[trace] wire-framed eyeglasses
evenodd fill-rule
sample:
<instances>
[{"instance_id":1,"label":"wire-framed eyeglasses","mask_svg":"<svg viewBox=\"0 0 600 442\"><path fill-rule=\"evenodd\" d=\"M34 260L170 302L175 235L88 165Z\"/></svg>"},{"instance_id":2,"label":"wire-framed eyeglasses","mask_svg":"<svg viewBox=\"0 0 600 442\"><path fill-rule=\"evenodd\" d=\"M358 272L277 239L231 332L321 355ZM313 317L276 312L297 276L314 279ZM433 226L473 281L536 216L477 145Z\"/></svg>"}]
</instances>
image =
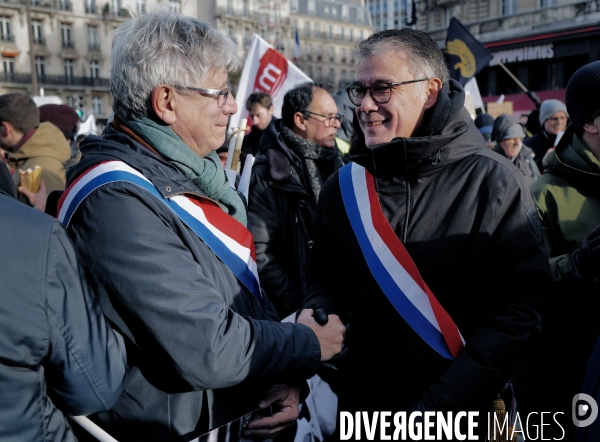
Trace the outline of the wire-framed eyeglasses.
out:
<instances>
[{"instance_id":1,"label":"wire-framed eyeglasses","mask_svg":"<svg viewBox=\"0 0 600 442\"><path fill-rule=\"evenodd\" d=\"M425 81L429 80L425 78L423 79L419 79L393 83L381 81L377 81L369 87L364 86L359 83L354 84L345 89L351 102L356 106L360 106L366 95L367 91L369 91L370 95L374 102L381 104L385 104L391 99L392 89L407 84Z\"/></svg>"},{"instance_id":2,"label":"wire-framed eyeglasses","mask_svg":"<svg viewBox=\"0 0 600 442\"><path fill-rule=\"evenodd\" d=\"M192 91L214 96L216 96L217 100L218 107L221 108L226 104L228 98L229 92L229 83L227 83L227 89L221 90L217 89L201 88L197 87L175 86L179 89L191 90Z\"/></svg>"},{"instance_id":3,"label":"wire-framed eyeglasses","mask_svg":"<svg viewBox=\"0 0 600 442\"><path fill-rule=\"evenodd\" d=\"M304 113L307 113L311 115L315 115L326 118L324 119L326 120L316 120L322 122L326 128L328 128L332 126L335 120L336 120L341 124L344 118L344 115L338 113L330 116L319 114L308 110L304 110Z\"/></svg>"}]
</instances>

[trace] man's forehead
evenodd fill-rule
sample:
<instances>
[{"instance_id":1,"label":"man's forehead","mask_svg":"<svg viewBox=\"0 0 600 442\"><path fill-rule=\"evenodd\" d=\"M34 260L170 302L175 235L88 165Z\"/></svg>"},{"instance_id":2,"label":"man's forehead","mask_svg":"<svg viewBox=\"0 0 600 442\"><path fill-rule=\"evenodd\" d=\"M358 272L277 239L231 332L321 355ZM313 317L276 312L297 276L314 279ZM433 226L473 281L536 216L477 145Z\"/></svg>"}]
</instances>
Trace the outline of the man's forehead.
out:
<instances>
[{"instance_id":1,"label":"man's forehead","mask_svg":"<svg viewBox=\"0 0 600 442\"><path fill-rule=\"evenodd\" d=\"M255 114L265 113L269 110L264 106L258 103L255 103L252 107L250 111L250 114L257 115Z\"/></svg>"},{"instance_id":2,"label":"man's forehead","mask_svg":"<svg viewBox=\"0 0 600 442\"><path fill-rule=\"evenodd\" d=\"M324 113L327 114L327 113L334 114L338 112L336 103L328 92L322 89L317 89L313 94L313 99L311 103L311 108L315 112L317 108Z\"/></svg>"}]
</instances>

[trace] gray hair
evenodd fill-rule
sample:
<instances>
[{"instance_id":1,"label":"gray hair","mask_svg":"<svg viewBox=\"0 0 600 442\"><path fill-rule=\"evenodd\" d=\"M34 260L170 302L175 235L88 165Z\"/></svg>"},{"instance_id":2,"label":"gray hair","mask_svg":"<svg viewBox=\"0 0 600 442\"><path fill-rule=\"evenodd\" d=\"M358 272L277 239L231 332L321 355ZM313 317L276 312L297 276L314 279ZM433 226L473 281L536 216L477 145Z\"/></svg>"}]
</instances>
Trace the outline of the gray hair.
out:
<instances>
[{"instance_id":1,"label":"gray hair","mask_svg":"<svg viewBox=\"0 0 600 442\"><path fill-rule=\"evenodd\" d=\"M237 45L209 24L196 18L178 15L165 8L159 8L147 14L138 15L127 21L115 30L112 46L111 61L111 91L113 95L113 110L116 115L128 118L147 116L152 92L157 85L164 84L174 86L198 86L210 73L223 68L229 71L240 69L240 61L236 54Z\"/></svg>"},{"instance_id":2,"label":"gray hair","mask_svg":"<svg viewBox=\"0 0 600 442\"><path fill-rule=\"evenodd\" d=\"M360 42L351 55L360 63L363 59L368 57L389 55L389 51L403 51L408 55L410 61L408 69L415 77L438 78L444 83L449 82L449 73L441 50L428 34L422 31L407 28L399 29L385 30L372 35L364 41Z\"/></svg>"}]
</instances>

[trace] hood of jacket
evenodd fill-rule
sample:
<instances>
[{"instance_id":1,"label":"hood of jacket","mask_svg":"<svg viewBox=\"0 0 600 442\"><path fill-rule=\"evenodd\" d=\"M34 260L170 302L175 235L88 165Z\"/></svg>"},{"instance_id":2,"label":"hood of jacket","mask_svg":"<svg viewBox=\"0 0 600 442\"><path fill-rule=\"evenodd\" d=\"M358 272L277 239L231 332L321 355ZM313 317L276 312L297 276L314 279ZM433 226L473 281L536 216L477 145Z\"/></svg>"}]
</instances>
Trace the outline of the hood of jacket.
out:
<instances>
[{"instance_id":1,"label":"hood of jacket","mask_svg":"<svg viewBox=\"0 0 600 442\"><path fill-rule=\"evenodd\" d=\"M24 143L16 152L7 152L7 158L12 162L20 162L31 158L42 157L54 158L63 164L71 158L71 147L61 131L51 123L47 122L43 122L35 131L31 138Z\"/></svg>"},{"instance_id":2,"label":"hood of jacket","mask_svg":"<svg viewBox=\"0 0 600 442\"><path fill-rule=\"evenodd\" d=\"M354 128L357 135L350 151L351 159L369 170L374 176L385 177L410 174L425 175L432 173L479 150L486 149L482 136L464 106L465 92L459 82L451 80L444 84L433 107L425 112L420 126L413 137L405 138L398 137L387 143L383 143L369 148L365 145L364 135L356 118L354 118Z\"/></svg>"},{"instance_id":3,"label":"hood of jacket","mask_svg":"<svg viewBox=\"0 0 600 442\"><path fill-rule=\"evenodd\" d=\"M553 151L544 159L543 164L547 171L566 176L581 176L582 173L591 176L600 177L600 163L593 153L585 144L581 138L575 134L571 125L564 134L555 150Z\"/></svg>"}]
</instances>

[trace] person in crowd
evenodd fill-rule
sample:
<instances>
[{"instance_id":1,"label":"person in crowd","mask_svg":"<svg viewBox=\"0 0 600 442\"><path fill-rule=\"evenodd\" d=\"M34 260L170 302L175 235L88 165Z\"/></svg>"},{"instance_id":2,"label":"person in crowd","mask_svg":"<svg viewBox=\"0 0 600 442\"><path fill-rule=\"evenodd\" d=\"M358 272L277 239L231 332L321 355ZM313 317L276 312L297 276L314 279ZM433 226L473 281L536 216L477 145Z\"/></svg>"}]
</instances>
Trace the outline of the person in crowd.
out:
<instances>
[{"instance_id":1,"label":"person in crowd","mask_svg":"<svg viewBox=\"0 0 600 442\"><path fill-rule=\"evenodd\" d=\"M67 169L77 163L80 159L81 155L77 141L75 141L77 130L77 126L80 120L75 109L67 105L61 104L47 104L39 107L40 115L40 122L50 122L60 129L67 140L71 148L71 157L65 164L65 168Z\"/></svg>"},{"instance_id":2,"label":"person in crowd","mask_svg":"<svg viewBox=\"0 0 600 442\"><path fill-rule=\"evenodd\" d=\"M72 244L59 222L23 204L0 190L0 279L2 283L0 294L0 411L0 441L77 441L65 415L85 415L109 410L116 403L123 388L126 369L126 353L123 339L110 328L103 315L97 299L87 284Z\"/></svg>"},{"instance_id":3,"label":"person in crowd","mask_svg":"<svg viewBox=\"0 0 600 442\"><path fill-rule=\"evenodd\" d=\"M543 160L548 150L554 147L557 135L566 130L569 115L564 103L556 99L550 99L542 102L539 112L540 131L531 137L525 138L524 143L533 150L536 164L539 170L543 171Z\"/></svg>"},{"instance_id":4,"label":"person in crowd","mask_svg":"<svg viewBox=\"0 0 600 442\"><path fill-rule=\"evenodd\" d=\"M531 186L531 192L542 218L543 236L556 289L556 296L544 312L542 319L543 326L540 344L535 346L515 380L519 405L526 411L560 411L564 413L561 420L568 436L563 440L570 440L574 429L571 419L571 407L574 395L581 392L586 365L600 332L600 323L596 317L600 307L600 227L600 115L600 62L594 62L579 69L571 78L566 89L566 101L571 123L555 150L544 160L545 174ZM559 430L555 437L562 437Z\"/></svg>"},{"instance_id":5,"label":"person in crowd","mask_svg":"<svg viewBox=\"0 0 600 442\"><path fill-rule=\"evenodd\" d=\"M280 317L284 318L301 308L306 292L308 280L307 268L308 258L313 244L317 205L321 188L329 176L343 165L341 152L336 147L335 137L343 117L339 114L335 102L323 84L304 83L288 91L284 97L282 108L282 119L269 126L261 141L263 154L256 161L251 178L249 198L249 227L256 245L257 263L262 285Z\"/></svg>"},{"instance_id":6,"label":"person in crowd","mask_svg":"<svg viewBox=\"0 0 600 442\"><path fill-rule=\"evenodd\" d=\"M71 152L69 145L62 132L54 125L48 122L40 123L40 113L34 101L26 95L15 93L0 95L0 147L5 150L15 186L20 190L19 200L40 209L45 210L35 201L35 195L30 192L26 194L20 186L20 177L19 170L34 169L36 165L42 168L40 194L45 206L45 195L55 190L65 190L65 172L64 163L70 158Z\"/></svg>"},{"instance_id":7,"label":"person in crowd","mask_svg":"<svg viewBox=\"0 0 600 442\"><path fill-rule=\"evenodd\" d=\"M81 144L82 160L68 172L69 187L58 206L58 213L89 268L106 316L125 339L131 357L124 392L113 409L94 418L119 441L188 440L255 410L273 407L274 415L252 420L244 429L250 436L271 437L295 422L306 379L313 375L320 365L340 351L345 327L333 314L325 326L317 325L310 310L303 311L297 324L280 324L270 301L263 295L256 275L252 239L246 228L246 208L239 194L228 185L216 151L224 143L228 117L236 113L237 106L229 91L228 70L239 68L236 44L206 22L161 9L126 20L114 33L111 56L111 83L114 117L102 136L89 135Z\"/></svg>"},{"instance_id":8,"label":"person in crowd","mask_svg":"<svg viewBox=\"0 0 600 442\"><path fill-rule=\"evenodd\" d=\"M486 113L482 113L475 118L474 123L479 130L483 137L486 145L489 149L493 149L496 144L492 140L492 134L494 121L494 117Z\"/></svg>"},{"instance_id":9,"label":"person in crowd","mask_svg":"<svg viewBox=\"0 0 600 442\"><path fill-rule=\"evenodd\" d=\"M476 430L484 434L490 403L510 380L528 348L529 341L539 333L541 296L550 290L551 278L541 236L537 233L541 228L527 184L521 172L509 161L488 150L464 105L465 91L459 83L450 79L442 52L426 33L408 28L378 32L359 44L354 56L358 63L357 80L346 90L355 106L356 138L350 151L353 162L338 171L324 184L320 197L310 285L305 306L338 313L349 326L346 339L347 359L338 361L348 387L339 391L339 411L479 411L481 417Z\"/></svg>"},{"instance_id":10,"label":"person in crowd","mask_svg":"<svg viewBox=\"0 0 600 442\"><path fill-rule=\"evenodd\" d=\"M529 113L526 120L525 125L525 131L528 138L532 137L540 132L539 113L539 108L536 108ZM524 117L524 115L521 116Z\"/></svg>"},{"instance_id":11,"label":"person in crowd","mask_svg":"<svg viewBox=\"0 0 600 442\"><path fill-rule=\"evenodd\" d=\"M249 118L252 123L251 132L244 137L242 144L242 164L244 164L245 156L249 154L256 156L261 151L260 140L267 127L273 120L274 107L272 101L272 97L266 92L259 91L251 93L246 102L246 108L249 113Z\"/></svg>"},{"instance_id":12,"label":"person in crowd","mask_svg":"<svg viewBox=\"0 0 600 442\"><path fill-rule=\"evenodd\" d=\"M525 136L523 125L513 116L502 114L496 118L493 125L492 140L496 142L493 151L507 158L519 169L523 172L527 183L529 185L540 177L540 172L534 160L533 151L528 147L522 141Z\"/></svg>"}]
</instances>

